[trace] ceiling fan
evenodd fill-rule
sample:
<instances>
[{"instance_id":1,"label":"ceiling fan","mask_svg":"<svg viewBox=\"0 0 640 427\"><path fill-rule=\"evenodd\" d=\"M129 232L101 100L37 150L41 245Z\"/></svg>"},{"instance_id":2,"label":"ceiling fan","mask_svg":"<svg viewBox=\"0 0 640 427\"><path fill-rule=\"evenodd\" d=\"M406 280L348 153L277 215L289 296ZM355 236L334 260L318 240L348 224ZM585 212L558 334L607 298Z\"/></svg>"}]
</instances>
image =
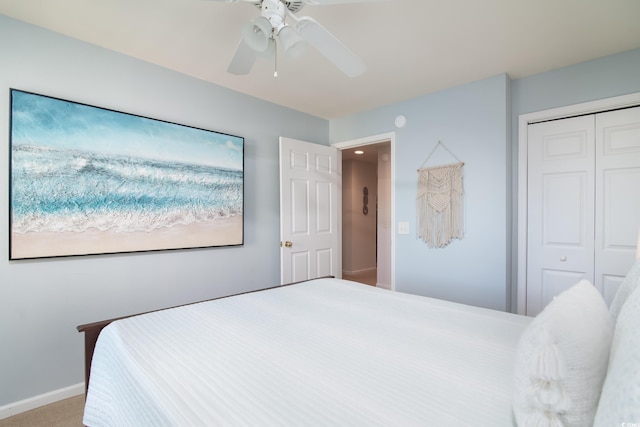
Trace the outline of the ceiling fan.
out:
<instances>
[{"instance_id":1,"label":"ceiling fan","mask_svg":"<svg viewBox=\"0 0 640 427\"><path fill-rule=\"evenodd\" d=\"M295 16L305 5L329 5L347 3L376 2L385 0L228 0L210 0L219 2L236 3L243 1L252 3L261 9L261 16L252 20L243 27L242 36L227 71L233 74L239 75L248 74L253 66L257 55L264 55L275 58L276 68L273 76L277 76L277 39L280 47L288 57L296 57L303 51L307 43L313 47L349 77L356 77L366 72L366 65L345 45L314 19L308 16Z\"/></svg>"}]
</instances>

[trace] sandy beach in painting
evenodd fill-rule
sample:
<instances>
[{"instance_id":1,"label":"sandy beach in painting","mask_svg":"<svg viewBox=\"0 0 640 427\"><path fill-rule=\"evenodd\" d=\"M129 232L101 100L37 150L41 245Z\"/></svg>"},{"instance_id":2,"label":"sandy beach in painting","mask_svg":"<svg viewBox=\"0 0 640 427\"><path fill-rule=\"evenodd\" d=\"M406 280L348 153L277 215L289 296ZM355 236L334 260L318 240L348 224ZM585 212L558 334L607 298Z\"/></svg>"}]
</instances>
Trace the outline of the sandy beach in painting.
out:
<instances>
[{"instance_id":1,"label":"sandy beach in painting","mask_svg":"<svg viewBox=\"0 0 640 427\"><path fill-rule=\"evenodd\" d=\"M171 227L157 229L151 232L130 232L100 231L93 229L82 232L33 232L21 234L13 233L11 237L11 259L33 258L76 255L101 254L126 252L218 246L242 244L243 238L242 216L235 216L230 218L220 219L188 225L175 225Z\"/></svg>"}]
</instances>

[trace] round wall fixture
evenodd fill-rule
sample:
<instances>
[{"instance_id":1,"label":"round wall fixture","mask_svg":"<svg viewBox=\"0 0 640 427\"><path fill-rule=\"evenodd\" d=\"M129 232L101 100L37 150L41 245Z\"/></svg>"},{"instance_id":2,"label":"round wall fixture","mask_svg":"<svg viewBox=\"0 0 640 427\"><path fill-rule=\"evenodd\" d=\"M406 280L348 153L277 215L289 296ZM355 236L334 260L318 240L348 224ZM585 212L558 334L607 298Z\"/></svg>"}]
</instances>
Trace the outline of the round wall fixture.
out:
<instances>
[{"instance_id":1,"label":"round wall fixture","mask_svg":"<svg viewBox=\"0 0 640 427\"><path fill-rule=\"evenodd\" d=\"M403 115L398 115L395 119L395 125L397 128L401 128L405 126L407 122L407 120L405 116Z\"/></svg>"}]
</instances>

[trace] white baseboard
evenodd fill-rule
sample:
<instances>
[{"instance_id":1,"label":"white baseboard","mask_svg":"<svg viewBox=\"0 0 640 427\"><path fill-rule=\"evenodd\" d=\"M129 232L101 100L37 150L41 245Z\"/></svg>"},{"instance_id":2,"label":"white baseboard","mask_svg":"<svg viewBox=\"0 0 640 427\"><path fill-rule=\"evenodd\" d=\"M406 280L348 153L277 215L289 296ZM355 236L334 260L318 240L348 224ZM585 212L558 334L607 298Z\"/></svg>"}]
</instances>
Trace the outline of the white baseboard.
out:
<instances>
[{"instance_id":1,"label":"white baseboard","mask_svg":"<svg viewBox=\"0 0 640 427\"><path fill-rule=\"evenodd\" d=\"M0 407L0 420L55 402L79 395L84 394L85 390L85 384L84 382L56 390L3 406Z\"/></svg>"}]
</instances>

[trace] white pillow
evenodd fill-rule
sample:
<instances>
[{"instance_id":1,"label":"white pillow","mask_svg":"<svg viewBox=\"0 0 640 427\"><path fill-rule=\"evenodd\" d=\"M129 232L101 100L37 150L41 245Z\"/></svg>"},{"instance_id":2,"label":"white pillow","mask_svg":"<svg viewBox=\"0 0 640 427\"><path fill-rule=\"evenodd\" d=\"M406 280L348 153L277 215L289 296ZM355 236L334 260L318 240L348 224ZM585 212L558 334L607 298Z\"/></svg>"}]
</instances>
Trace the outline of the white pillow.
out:
<instances>
[{"instance_id":1,"label":"white pillow","mask_svg":"<svg viewBox=\"0 0 640 427\"><path fill-rule=\"evenodd\" d=\"M637 286L638 278L640 278L640 259L637 259L627 274L625 278L621 283L611 304L609 310L615 322L623 305L627 299L633 292Z\"/></svg>"},{"instance_id":2,"label":"white pillow","mask_svg":"<svg viewBox=\"0 0 640 427\"><path fill-rule=\"evenodd\" d=\"M590 426L593 422L606 372L613 328L612 320L602 296L588 280L582 280L552 301L526 328L519 341L515 364L515 383L513 408L518 426L574 426L578 427Z\"/></svg>"},{"instance_id":3,"label":"white pillow","mask_svg":"<svg viewBox=\"0 0 640 427\"><path fill-rule=\"evenodd\" d=\"M594 426L600 427L611 426L638 425L640 421L640 279L638 277L636 290L629 296L618 317L612 342L608 371L601 395Z\"/></svg>"}]
</instances>

